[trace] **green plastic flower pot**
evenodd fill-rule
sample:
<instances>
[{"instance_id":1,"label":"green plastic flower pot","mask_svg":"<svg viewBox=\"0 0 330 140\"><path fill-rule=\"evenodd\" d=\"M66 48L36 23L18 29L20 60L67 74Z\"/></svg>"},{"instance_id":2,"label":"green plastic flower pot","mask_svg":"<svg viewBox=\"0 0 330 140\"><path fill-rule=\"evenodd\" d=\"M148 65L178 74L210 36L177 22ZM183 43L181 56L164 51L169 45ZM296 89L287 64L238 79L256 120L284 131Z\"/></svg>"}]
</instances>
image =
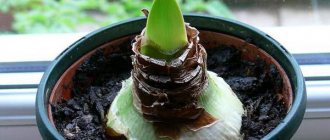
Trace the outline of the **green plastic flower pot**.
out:
<instances>
[{"instance_id":1,"label":"green plastic flower pot","mask_svg":"<svg viewBox=\"0 0 330 140\"><path fill-rule=\"evenodd\" d=\"M286 95L288 100L286 103L288 110L287 115L278 126L265 136L264 139L290 139L299 127L304 115L306 106L306 92L304 78L297 63L290 53L280 44L268 35L257 29L243 23L237 21L215 17L196 15L185 15L185 21L189 23L194 27L201 31L201 40L211 38L213 38L207 32L211 32L215 35L218 33L229 38L238 38L241 43L253 44L259 50L269 55L282 70L282 76L283 74L287 77L288 85L286 90L290 90L291 95ZM59 88L59 83L62 81L66 82L69 81L78 65L87 57L91 55L97 48L104 47L113 48L122 46L119 44L124 41L130 41L135 35L140 33L145 26L146 22L146 18L137 18L111 25L93 32L80 39L63 51L53 62L45 73L40 83L36 99L36 112L37 124L42 137L45 139L64 139L54 126L49 103L54 102L54 98L60 98L57 96L67 96L65 95L53 95L54 91L56 91L64 94L67 89ZM230 43L230 39L223 39L224 42Z\"/></svg>"}]
</instances>

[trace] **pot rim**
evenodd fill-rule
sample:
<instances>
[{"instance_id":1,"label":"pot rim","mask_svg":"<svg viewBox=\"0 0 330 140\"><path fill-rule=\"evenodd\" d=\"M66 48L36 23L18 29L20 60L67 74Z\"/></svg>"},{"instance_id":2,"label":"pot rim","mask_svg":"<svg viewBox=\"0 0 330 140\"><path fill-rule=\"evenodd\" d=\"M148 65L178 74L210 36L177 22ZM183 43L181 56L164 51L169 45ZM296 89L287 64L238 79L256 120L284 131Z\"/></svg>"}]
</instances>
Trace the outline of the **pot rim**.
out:
<instances>
[{"instance_id":1,"label":"pot rim","mask_svg":"<svg viewBox=\"0 0 330 140\"><path fill-rule=\"evenodd\" d=\"M294 95L291 108L285 117L280 124L275 127L271 132L266 135L263 139L270 139L275 137L277 133L285 133L282 131L289 130L293 133L297 130L296 126L287 126L287 122L294 122L300 124L305 112L306 111L300 112L297 110L305 110L306 106L306 95L305 82L302 73L298 64L291 54L279 43L271 37L265 33L256 28L241 22L229 19L219 17L197 14L188 14L184 15L186 22L191 23L191 25L201 30L207 30L212 31L219 32L237 37L242 38L229 32L222 32L218 30L214 26L213 28L203 24L199 23L199 25L194 25L194 20L201 20L209 22L222 22L227 24L217 23L220 25L213 25L216 26L225 26L228 24L233 25L248 31L260 37L265 39L275 46L285 57L285 61L289 61L289 65L292 67L295 77L291 77L287 74L289 78L291 83ZM137 30L133 31L125 32L124 27L128 26L133 23L138 24L143 28L145 23L146 19L145 17L139 17L130 19L114 24L112 24L94 31L81 38L71 45L60 54L58 55L45 72L38 87L36 99L36 115L38 127L39 131L43 137L53 137L57 139L64 139L63 137L51 123L48 117L48 110L47 112L49 95L53 89L47 88L46 87L47 83L51 81L53 83L51 88L55 85L60 76L52 80L50 77L55 68L61 67L61 60L70 52L74 52L79 45L85 42L91 42L94 36L102 36L105 32L110 31L115 28L120 32L116 32L116 35L106 38L111 38L110 40L116 39L133 34L141 32L141 29L140 31L135 28ZM60 73L63 74L67 68L61 68L65 70ZM69 65L73 64L76 60L69 63ZM100 42L99 47L102 43L104 44L106 42ZM239 32L239 34L243 34L245 32ZM93 49L93 47L90 47L89 51ZM287 73L289 71L283 67ZM76 59L73 56L72 59ZM256 43L255 45L259 47ZM265 51L268 53L270 51ZM278 61L280 60L276 59L274 59ZM283 65L280 61L279 63ZM297 122L297 117L299 118Z\"/></svg>"}]
</instances>

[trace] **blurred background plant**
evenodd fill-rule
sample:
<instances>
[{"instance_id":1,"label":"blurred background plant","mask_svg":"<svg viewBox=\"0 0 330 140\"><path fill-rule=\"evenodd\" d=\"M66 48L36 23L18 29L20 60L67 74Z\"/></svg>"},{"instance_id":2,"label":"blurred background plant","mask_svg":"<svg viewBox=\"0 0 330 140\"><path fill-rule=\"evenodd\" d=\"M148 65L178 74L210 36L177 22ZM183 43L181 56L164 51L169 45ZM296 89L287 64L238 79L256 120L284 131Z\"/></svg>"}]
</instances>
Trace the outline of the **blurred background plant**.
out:
<instances>
[{"instance_id":1,"label":"blurred background plant","mask_svg":"<svg viewBox=\"0 0 330 140\"><path fill-rule=\"evenodd\" d=\"M141 9L151 7L152 0L0 0L0 34L31 33L63 33L85 31L90 31L115 22L133 17L142 16ZM233 18L233 15L227 6L220 0L178 0L184 13L202 13L229 18Z\"/></svg>"}]
</instances>

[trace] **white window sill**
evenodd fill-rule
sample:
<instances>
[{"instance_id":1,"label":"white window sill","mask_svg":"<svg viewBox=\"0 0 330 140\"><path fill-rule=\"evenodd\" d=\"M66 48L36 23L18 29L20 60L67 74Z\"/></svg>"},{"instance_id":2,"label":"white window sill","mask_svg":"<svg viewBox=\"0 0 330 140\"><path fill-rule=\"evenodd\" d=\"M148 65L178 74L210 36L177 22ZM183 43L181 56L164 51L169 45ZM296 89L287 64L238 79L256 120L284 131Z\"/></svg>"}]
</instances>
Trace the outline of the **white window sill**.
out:
<instances>
[{"instance_id":1,"label":"white window sill","mask_svg":"<svg viewBox=\"0 0 330 140\"><path fill-rule=\"evenodd\" d=\"M41 139L36 127L35 116L35 107L34 109L36 89L35 86L38 85L43 72L18 72L8 73L1 72L1 65L0 67L0 139ZM311 79L306 82L307 86L307 96L308 100L306 113L302 124L293 139L323 139L329 136L328 131L330 127L330 78L327 80L325 79L330 76L330 63L328 64L306 65L301 65L303 73L307 79ZM22 62L45 61L51 61L67 47L75 41L85 35L85 33L77 33L73 34L55 34L33 35L14 35L0 36L0 64L4 62ZM330 26L311 27L281 27L263 28L261 29L274 38L289 50L292 54L325 53L330 53L330 42L328 41L330 34ZM5 87L14 87L19 85L21 89L2 89ZM312 80L314 76L326 78L322 80ZM16 132L20 132L19 136Z\"/></svg>"}]
</instances>

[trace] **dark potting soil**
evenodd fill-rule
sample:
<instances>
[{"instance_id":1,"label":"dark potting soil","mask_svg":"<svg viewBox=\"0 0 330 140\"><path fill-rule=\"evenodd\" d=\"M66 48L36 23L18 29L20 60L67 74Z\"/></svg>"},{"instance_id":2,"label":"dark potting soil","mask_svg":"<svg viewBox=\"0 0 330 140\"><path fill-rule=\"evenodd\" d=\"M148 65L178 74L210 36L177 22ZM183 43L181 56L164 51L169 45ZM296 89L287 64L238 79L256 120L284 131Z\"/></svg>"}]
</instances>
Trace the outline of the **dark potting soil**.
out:
<instances>
[{"instance_id":1,"label":"dark potting soil","mask_svg":"<svg viewBox=\"0 0 330 140\"><path fill-rule=\"evenodd\" d=\"M66 139L85 140L100 140L107 139L105 132L104 125L106 120L105 117L109 108L117 93L121 88L121 82L124 80L129 78L132 67L131 60L131 53L114 53L108 56L104 56L103 50L99 50L87 60L82 63L78 68L73 78L73 86L72 90L73 98L66 101L64 100L57 104L52 105L53 117L57 128ZM125 52L130 52L130 50L126 50Z\"/></svg>"},{"instance_id":2,"label":"dark potting soil","mask_svg":"<svg viewBox=\"0 0 330 140\"><path fill-rule=\"evenodd\" d=\"M246 140L251 140L260 139L267 134L278 125L285 116L287 111L285 107L284 102L280 97L278 90L282 89L282 78L274 65L268 65L262 60L258 59L254 62L242 60L240 51L232 47L228 47L222 46L223 47L214 48L208 50L208 70L214 71L228 83L239 98L243 104L246 111L246 113L242 118L242 123L241 132Z\"/></svg>"},{"instance_id":3,"label":"dark potting soil","mask_svg":"<svg viewBox=\"0 0 330 140\"><path fill-rule=\"evenodd\" d=\"M107 139L104 128L105 118L108 108L121 87L121 81L125 79L129 78L132 67L131 62L130 53L114 53L104 57L102 50L98 50L93 56L80 65L73 79L74 85L73 92L73 98L67 101L52 105L53 117L57 128L66 139L89 140L93 139L96 140ZM232 47L221 46L213 49L208 49L208 69L215 72L224 79L232 88L242 102L247 113L242 118L242 125L241 132L246 140L260 139L277 126L286 114L286 110L283 101L278 99L277 90L282 88L282 79L274 65L267 66L261 59L254 62L242 60L240 52Z\"/></svg>"}]
</instances>

